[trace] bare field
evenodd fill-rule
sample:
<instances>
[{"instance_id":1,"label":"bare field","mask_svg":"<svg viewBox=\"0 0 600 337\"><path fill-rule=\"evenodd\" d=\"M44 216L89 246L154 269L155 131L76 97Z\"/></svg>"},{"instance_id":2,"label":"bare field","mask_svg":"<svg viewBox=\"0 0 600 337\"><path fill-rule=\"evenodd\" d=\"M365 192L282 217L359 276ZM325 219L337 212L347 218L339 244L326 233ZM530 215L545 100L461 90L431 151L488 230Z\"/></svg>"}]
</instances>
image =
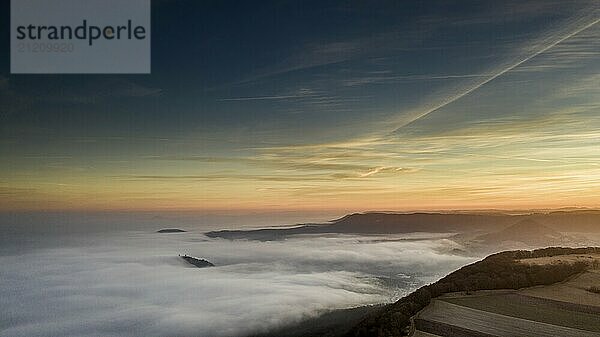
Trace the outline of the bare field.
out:
<instances>
[{"instance_id":1,"label":"bare field","mask_svg":"<svg viewBox=\"0 0 600 337\"><path fill-rule=\"evenodd\" d=\"M412 336L415 337L438 337L440 336L436 335L421 331L417 330L416 330Z\"/></svg>"},{"instance_id":2,"label":"bare field","mask_svg":"<svg viewBox=\"0 0 600 337\"><path fill-rule=\"evenodd\" d=\"M592 286L600 286L600 269L595 269L584 273L576 277L565 282L548 286L529 288L519 291L520 294L560 301L600 307L600 294L590 292L585 290Z\"/></svg>"},{"instance_id":3,"label":"bare field","mask_svg":"<svg viewBox=\"0 0 600 337\"><path fill-rule=\"evenodd\" d=\"M469 296L449 298L444 298L443 301L470 308L499 314L514 317L540 322L584 330L600 332L600 306L596 312L593 308L589 308L570 303L563 303L535 297L525 296L514 293L512 294L501 294L477 296Z\"/></svg>"},{"instance_id":4,"label":"bare field","mask_svg":"<svg viewBox=\"0 0 600 337\"><path fill-rule=\"evenodd\" d=\"M458 305L441 300L434 300L431 304L418 315L418 318L432 322L439 322L445 324L486 334L502 337L515 337L519 336L528 337L568 336L573 337L600 337L600 333L577 329L519 318L517 318Z\"/></svg>"}]
</instances>

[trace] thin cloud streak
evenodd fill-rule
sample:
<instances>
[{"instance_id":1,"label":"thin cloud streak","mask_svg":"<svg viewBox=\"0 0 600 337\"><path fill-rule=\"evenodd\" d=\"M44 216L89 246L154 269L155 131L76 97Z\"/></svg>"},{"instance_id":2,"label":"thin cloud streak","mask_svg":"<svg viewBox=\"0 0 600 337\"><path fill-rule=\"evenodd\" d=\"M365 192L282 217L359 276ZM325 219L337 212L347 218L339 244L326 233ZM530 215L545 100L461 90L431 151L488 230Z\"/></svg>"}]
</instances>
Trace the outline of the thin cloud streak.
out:
<instances>
[{"instance_id":1,"label":"thin cloud streak","mask_svg":"<svg viewBox=\"0 0 600 337\"><path fill-rule=\"evenodd\" d=\"M217 99L217 101L225 102L230 101L243 101L264 100L281 100L297 98L304 98L307 96L303 95L283 95L279 96L267 96L247 97L243 97L225 98Z\"/></svg>"},{"instance_id":2,"label":"thin cloud streak","mask_svg":"<svg viewBox=\"0 0 600 337\"><path fill-rule=\"evenodd\" d=\"M477 83L468 89L456 95L446 99L441 103L423 112L411 117L409 121L404 122L403 124L396 128L395 132L401 128L422 118L429 114L438 110L466 96L499 77L507 73L528 61L549 50L555 46L589 28L600 22L600 18L598 18L563 36L532 54L509 66L502 69L493 75L482 81Z\"/></svg>"}]
</instances>

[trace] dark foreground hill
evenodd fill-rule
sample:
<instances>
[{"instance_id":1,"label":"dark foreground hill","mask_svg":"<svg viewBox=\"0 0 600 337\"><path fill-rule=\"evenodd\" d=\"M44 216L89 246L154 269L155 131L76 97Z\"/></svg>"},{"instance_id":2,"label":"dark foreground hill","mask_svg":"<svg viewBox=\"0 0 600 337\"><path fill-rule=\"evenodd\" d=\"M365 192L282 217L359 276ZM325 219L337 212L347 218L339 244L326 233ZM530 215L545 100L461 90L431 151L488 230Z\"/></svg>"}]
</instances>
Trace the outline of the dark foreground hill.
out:
<instances>
[{"instance_id":1,"label":"dark foreground hill","mask_svg":"<svg viewBox=\"0 0 600 337\"><path fill-rule=\"evenodd\" d=\"M392 304L388 305L378 312L367 315L362 321L344 335L348 337L377 336L375 337L403 336L408 333L411 318L430 303L432 299L447 293L456 292L466 292L480 290L515 289L543 285L548 285L563 281L592 267L584 262L550 264L544 265L520 263L519 259L578 254L600 254L600 247L589 248L548 248L531 251L510 251L491 255L483 260L464 267L448 275L437 282L420 288L414 292Z\"/></svg>"},{"instance_id":2,"label":"dark foreground hill","mask_svg":"<svg viewBox=\"0 0 600 337\"><path fill-rule=\"evenodd\" d=\"M583 262L567 263L566 255L581 254L600 254L600 246L589 248L547 248L530 251L508 251L491 255L484 259L462 268L448 275L437 282L422 287L394 303L377 306L338 310L289 326L268 332L252 335L252 337L272 337L276 336L297 337L314 337L318 336L335 337L372 337L405 336L409 330L411 317L430 304L433 299L448 293L463 292L467 293L478 290L519 289L535 286L555 284L587 270L591 266ZM543 265L520 263L520 259L531 259L557 256L566 263Z\"/></svg>"}]
</instances>

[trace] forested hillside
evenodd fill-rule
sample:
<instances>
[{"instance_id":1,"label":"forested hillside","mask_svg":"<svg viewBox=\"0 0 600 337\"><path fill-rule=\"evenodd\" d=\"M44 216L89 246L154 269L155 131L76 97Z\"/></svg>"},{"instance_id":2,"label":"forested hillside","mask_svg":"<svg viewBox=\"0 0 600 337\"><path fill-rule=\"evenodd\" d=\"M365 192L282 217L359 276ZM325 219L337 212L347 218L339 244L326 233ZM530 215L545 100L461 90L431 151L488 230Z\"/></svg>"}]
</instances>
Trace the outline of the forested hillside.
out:
<instances>
[{"instance_id":1,"label":"forested hillside","mask_svg":"<svg viewBox=\"0 0 600 337\"><path fill-rule=\"evenodd\" d=\"M540 285L547 285L562 281L586 270L589 266L583 262L540 265L520 263L520 259L576 254L600 254L600 248L596 247L588 248L548 248L531 251L510 251L491 255L483 260L464 267L448 275L437 282L422 287L409 295L386 307L381 311L368 316L356 326L347 333L347 337L377 336L381 337L406 335L410 323L410 318L430 303L432 298L451 292L483 290L508 289L516 289Z\"/></svg>"}]
</instances>

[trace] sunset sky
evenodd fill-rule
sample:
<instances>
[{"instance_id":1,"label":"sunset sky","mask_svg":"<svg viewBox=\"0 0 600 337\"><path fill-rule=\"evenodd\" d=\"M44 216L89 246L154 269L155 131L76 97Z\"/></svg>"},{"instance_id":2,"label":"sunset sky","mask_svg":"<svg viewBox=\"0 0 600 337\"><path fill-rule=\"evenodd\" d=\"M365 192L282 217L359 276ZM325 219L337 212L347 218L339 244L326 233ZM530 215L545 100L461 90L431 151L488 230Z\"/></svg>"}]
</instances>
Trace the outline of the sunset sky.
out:
<instances>
[{"instance_id":1,"label":"sunset sky","mask_svg":"<svg viewBox=\"0 0 600 337\"><path fill-rule=\"evenodd\" d=\"M370 2L274 1L247 2L180 0L152 2L152 75L9 75L9 49L0 50L0 210L346 210L509 209L570 207L600 207L600 5L599 1L380 1L376 7ZM0 39L8 46L9 4L5 1L0 9Z\"/></svg>"}]
</instances>

